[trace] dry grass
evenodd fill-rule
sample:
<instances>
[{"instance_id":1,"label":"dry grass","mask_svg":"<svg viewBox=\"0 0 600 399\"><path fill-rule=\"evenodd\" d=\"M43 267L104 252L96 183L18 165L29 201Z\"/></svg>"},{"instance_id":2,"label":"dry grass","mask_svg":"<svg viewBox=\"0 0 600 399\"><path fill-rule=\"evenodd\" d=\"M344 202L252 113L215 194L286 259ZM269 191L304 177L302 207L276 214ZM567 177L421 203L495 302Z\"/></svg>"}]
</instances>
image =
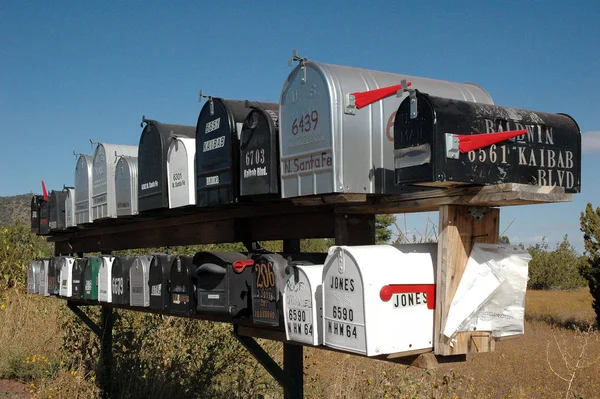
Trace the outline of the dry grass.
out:
<instances>
[{"instance_id":1,"label":"dry grass","mask_svg":"<svg viewBox=\"0 0 600 399\"><path fill-rule=\"evenodd\" d=\"M591 297L585 290L565 292L545 291L531 291L527 293L526 330L524 337L499 343L495 353L470 356L467 362L444 366L436 371L426 371L395 364L312 348L305 349L305 398L421 398L425 399L460 398L565 398L571 381L570 398L600 398L600 334L596 332L583 332L572 326L587 326L595 317L591 308ZM64 365L59 360L61 335L56 318L64 301L10 293L1 300L7 307L0 311L0 373L12 372L14 378L27 382L30 394L37 398L92 398L98 395L92 375L85 375L81 367ZM268 398L280 397L270 392Z\"/></svg>"}]
</instances>

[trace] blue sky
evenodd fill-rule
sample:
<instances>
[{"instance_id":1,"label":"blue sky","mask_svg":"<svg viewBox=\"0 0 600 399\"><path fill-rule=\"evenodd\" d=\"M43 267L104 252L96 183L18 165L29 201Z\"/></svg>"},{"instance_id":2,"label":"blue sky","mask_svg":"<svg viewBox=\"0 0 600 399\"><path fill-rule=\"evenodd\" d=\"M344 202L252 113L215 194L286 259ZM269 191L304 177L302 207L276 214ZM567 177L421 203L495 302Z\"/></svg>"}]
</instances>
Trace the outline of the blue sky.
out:
<instances>
[{"instance_id":1,"label":"blue sky","mask_svg":"<svg viewBox=\"0 0 600 399\"><path fill-rule=\"evenodd\" d=\"M578 219L587 202L600 206L600 181L596 176L600 159L600 2L592 1L559 1L429 2L383 1L361 2L337 1L212 2L100 1L0 1L0 115L2 123L0 154L0 196L40 191L40 179L44 178L49 189L72 183L76 160L71 151L91 153L90 140L137 145L142 115L165 122L195 125L200 108L197 101L199 88L217 96L276 102L290 69L286 64L294 47L303 56L324 62L461 82L476 82L491 94L496 104L535 110L568 113L577 120L583 134L582 191L572 203L502 208L502 231L512 222L505 234L514 242L535 243L544 235L553 246L566 233L578 250L584 249ZM407 231L424 230L425 215L408 215ZM429 215L437 224L437 214Z\"/></svg>"}]
</instances>

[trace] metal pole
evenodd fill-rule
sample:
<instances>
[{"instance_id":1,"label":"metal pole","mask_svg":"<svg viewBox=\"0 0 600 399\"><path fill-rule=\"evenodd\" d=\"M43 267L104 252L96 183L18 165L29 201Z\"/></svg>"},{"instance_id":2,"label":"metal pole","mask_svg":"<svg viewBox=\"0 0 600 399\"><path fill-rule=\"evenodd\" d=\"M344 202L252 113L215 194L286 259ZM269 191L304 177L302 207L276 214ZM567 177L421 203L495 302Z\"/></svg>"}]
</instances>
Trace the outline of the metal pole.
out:
<instances>
[{"instance_id":1,"label":"metal pole","mask_svg":"<svg viewBox=\"0 0 600 399\"><path fill-rule=\"evenodd\" d=\"M292 386L284 387L284 399L299 399L303 398L303 346L291 344L283 342L283 367L285 372L293 382Z\"/></svg>"},{"instance_id":2,"label":"metal pole","mask_svg":"<svg viewBox=\"0 0 600 399\"><path fill-rule=\"evenodd\" d=\"M101 334L100 370L99 382L102 392L102 396L105 398L110 398L112 391L112 369L113 364L112 341L113 315L112 308L102 307L101 320L102 329Z\"/></svg>"}]
</instances>

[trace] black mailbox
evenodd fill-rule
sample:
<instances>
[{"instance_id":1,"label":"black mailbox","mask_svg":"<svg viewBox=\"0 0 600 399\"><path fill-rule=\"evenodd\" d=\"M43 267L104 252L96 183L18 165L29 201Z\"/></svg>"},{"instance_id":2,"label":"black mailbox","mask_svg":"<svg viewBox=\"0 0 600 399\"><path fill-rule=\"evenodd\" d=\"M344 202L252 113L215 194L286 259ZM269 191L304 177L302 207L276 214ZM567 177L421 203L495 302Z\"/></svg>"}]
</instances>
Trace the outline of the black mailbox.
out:
<instances>
[{"instance_id":1,"label":"black mailbox","mask_svg":"<svg viewBox=\"0 0 600 399\"><path fill-rule=\"evenodd\" d=\"M278 121L278 107L271 107L269 102L266 107L262 103L255 104L249 103L250 112L246 118L243 125L240 140L240 196L252 196L279 193L279 157L278 136L279 132Z\"/></svg>"},{"instance_id":2,"label":"black mailbox","mask_svg":"<svg viewBox=\"0 0 600 399\"><path fill-rule=\"evenodd\" d=\"M83 299L84 277L84 272L87 265L88 259L86 258L76 258L73 265L72 276L72 298L77 299Z\"/></svg>"},{"instance_id":3,"label":"black mailbox","mask_svg":"<svg viewBox=\"0 0 600 399\"><path fill-rule=\"evenodd\" d=\"M196 266L197 286L197 312L217 313L234 317L249 316L251 307L252 266L253 262L247 259L247 256L240 253L230 252L198 252L194 257L194 262Z\"/></svg>"},{"instance_id":4,"label":"black mailbox","mask_svg":"<svg viewBox=\"0 0 600 399\"><path fill-rule=\"evenodd\" d=\"M170 281L170 301L169 306L171 314L186 315L195 313L197 304L196 297L196 281L195 272L196 266L194 265L192 256L176 255L171 266Z\"/></svg>"},{"instance_id":5,"label":"black mailbox","mask_svg":"<svg viewBox=\"0 0 600 399\"><path fill-rule=\"evenodd\" d=\"M66 223L65 202L67 198L67 191L63 191L53 190L50 195L49 212L49 227L50 231L55 231L66 230Z\"/></svg>"},{"instance_id":6,"label":"black mailbox","mask_svg":"<svg viewBox=\"0 0 600 399\"><path fill-rule=\"evenodd\" d=\"M31 211L30 215L31 225L31 232L40 235L40 227L41 209L43 202L45 202L43 195L33 195L31 202Z\"/></svg>"},{"instance_id":7,"label":"black mailbox","mask_svg":"<svg viewBox=\"0 0 600 399\"><path fill-rule=\"evenodd\" d=\"M252 283L252 317L254 323L275 326L283 325L283 305L281 300L287 276L293 271L292 267L298 265L323 264L326 258L327 254L323 253L293 253L287 254L264 253L260 254L251 254L250 256L254 262L252 268L253 272Z\"/></svg>"},{"instance_id":8,"label":"black mailbox","mask_svg":"<svg viewBox=\"0 0 600 399\"><path fill-rule=\"evenodd\" d=\"M130 268L135 260L135 256L119 255L114 258L111 270L111 281L112 303L129 305L130 301Z\"/></svg>"},{"instance_id":9,"label":"black mailbox","mask_svg":"<svg viewBox=\"0 0 600 399\"><path fill-rule=\"evenodd\" d=\"M239 139L244 121L251 110L251 105L268 109L277 109L279 105L271 103L258 103L218 98L211 98L204 105L199 115L196 130L196 175L197 205L203 207L236 202L239 195L239 181L240 161Z\"/></svg>"},{"instance_id":10,"label":"black mailbox","mask_svg":"<svg viewBox=\"0 0 600 399\"><path fill-rule=\"evenodd\" d=\"M39 235L49 235L50 230L49 227L49 205L50 201L42 198L40 202L39 215Z\"/></svg>"},{"instance_id":11,"label":"black mailbox","mask_svg":"<svg viewBox=\"0 0 600 399\"><path fill-rule=\"evenodd\" d=\"M168 124L164 124L157 121L142 118L142 125L145 123L139 142L138 153L138 211L140 212L160 208L169 208L168 197L167 156L171 138L182 137L194 138L196 133L195 127L191 126Z\"/></svg>"},{"instance_id":12,"label":"black mailbox","mask_svg":"<svg viewBox=\"0 0 600 399\"><path fill-rule=\"evenodd\" d=\"M165 310L169 308L170 299L169 284L171 269L175 256L162 254L155 254L152 258L150 265L149 276L149 282L150 294L149 307L154 309Z\"/></svg>"},{"instance_id":13,"label":"black mailbox","mask_svg":"<svg viewBox=\"0 0 600 399\"><path fill-rule=\"evenodd\" d=\"M54 295L58 296L60 291L60 265L59 267L60 262L58 257L54 257L50 259L48 267L48 292L50 295Z\"/></svg>"},{"instance_id":14,"label":"black mailbox","mask_svg":"<svg viewBox=\"0 0 600 399\"><path fill-rule=\"evenodd\" d=\"M517 183L544 186L560 186L570 193L580 192L581 152L581 139L579 127L571 117L561 114L552 114L449 99L431 96L415 91L402 102L396 114L394 125L394 164L397 184L422 184L436 186L462 183L480 185L507 183Z\"/></svg>"}]
</instances>

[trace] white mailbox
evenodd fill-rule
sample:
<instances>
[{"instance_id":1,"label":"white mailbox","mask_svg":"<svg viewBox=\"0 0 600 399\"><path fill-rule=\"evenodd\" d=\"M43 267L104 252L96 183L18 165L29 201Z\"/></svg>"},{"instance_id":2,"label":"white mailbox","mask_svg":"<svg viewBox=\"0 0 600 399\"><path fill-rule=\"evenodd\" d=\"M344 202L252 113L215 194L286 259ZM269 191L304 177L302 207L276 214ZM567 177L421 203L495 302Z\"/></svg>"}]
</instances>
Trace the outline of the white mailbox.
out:
<instances>
[{"instance_id":1,"label":"white mailbox","mask_svg":"<svg viewBox=\"0 0 600 399\"><path fill-rule=\"evenodd\" d=\"M133 306L148 307L150 298L149 291L149 270L152 259L152 256L137 256L130 268L130 305Z\"/></svg>"},{"instance_id":2,"label":"white mailbox","mask_svg":"<svg viewBox=\"0 0 600 399\"><path fill-rule=\"evenodd\" d=\"M48 285L48 275L49 263L49 259L43 259L40 264L40 268L39 291L38 291L40 295L45 296L49 296Z\"/></svg>"},{"instance_id":3,"label":"white mailbox","mask_svg":"<svg viewBox=\"0 0 600 399\"><path fill-rule=\"evenodd\" d=\"M28 263L27 282L27 293L32 294L39 293L39 283L40 275L41 261L33 261Z\"/></svg>"},{"instance_id":4,"label":"white mailbox","mask_svg":"<svg viewBox=\"0 0 600 399\"><path fill-rule=\"evenodd\" d=\"M75 209L75 191L73 187L65 187L67 192L67 196L65 202L65 212L66 228L74 227L76 226Z\"/></svg>"},{"instance_id":5,"label":"white mailbox","mask_svg":"<svg viewBox=\"0 0 600 399\"><path fill-rule=\"evenodd\" d=\"M138 214L138 168L137 157L121 156L116 166L115 177L116 206L117 210L117 216L125 216Z\"/></svg>"},{"instance_id":6,"label":"white mailbox","mask_svg":"<svg viewBox=\"0 0 600 399\"><path fill-rule=\"evenodd\" d=\"M172 139L169 146L167 157L168 198L169 204L169 208L173 208L196 204L195 173L195 162L196 146L195 139L191 138L186 138L178 137Z\"/></svg>"},{"instance_id":7,"label":"white mailbox","mask_svg":"<svg viewBox=\"0 0 600 399\"><path fill-rule=\"evenodd\" d=\"M63 297L72 297L72 285L73 267L75 258L68 256L58 258L59 278L60 282L59 295Z\"/></svg>"},{"instance_id":8,"label":"white mailbox","mask_svg":"<svg viewBox=\"0 0 600 399\"><path fill-rule=\"evenodd\" d=\"M101 256L99 269L98 276L98 301L103 302L112 303L112 267L115 257L113 256L104 255Z\"/></svg>"},{"instance_id":9,"label":"white mailbox","mask_svg":"<svg viewBox=\"0 0 600 399\"><path fill-rule=\"evenodd\" d=\"M74 180L75 186L75 225L90 223L93 221L91 211L93 167L93 156L84 154L80 154L77 161Z\"/></svg>"},{"instance_id":10,"label":"white mailbox","mask_svg":"<svg viewBox=\"0 0 600 399\"><path fill-rule=\"evenodd\" d=\"M98 143L95 151L93 160L92 195L92 202L91 207L93 220L117 217L115 183L116 165L120 156L137 156L137 146Z\"/></svg>"},{"instance_id":11,"label":"white mailbox","mask_svg":"<svg viewBox=\"0 0 600 399\"><path fill-rule=\"evenodd\" d=\"M410 82L414 88L426 93L446 98L491 104L492 100L488 93L479 86L355 68L302 60L289 76L282 90L280 101L280 125L279 129L280 145L281 190L283 198L332 193L390 194L403 192L407 188L395 186L394 177L394 117L405 94L398 98L395 93L400 90L399 84L404 80Z\"/></svg>"},{"instance_id":12,"label":"white mailbox","mask_svg":"<svg viewBox=\"0 0 600 399\"><path fill-rule=\"evenodd\" d=\"M283 300L284 320L287 340L300 342L312 345L318 345L322 344L322 289L323 265L299 265L293 267L293 271L286 283L284 287Z\"/></svg>"},{"instance_id":13,"label":"white mailbox","mask_svg":"<svg viewBox=\"0 0 600 399\"><path fill-rule=\"evenodd\" d=\"M435 298L434 271L437 254L437 244L410 244L404 245L342 246L331 247L323 270L323 345L341 350L371 356L412 351L432 347Z\"/></svg>"}]
</instances>

